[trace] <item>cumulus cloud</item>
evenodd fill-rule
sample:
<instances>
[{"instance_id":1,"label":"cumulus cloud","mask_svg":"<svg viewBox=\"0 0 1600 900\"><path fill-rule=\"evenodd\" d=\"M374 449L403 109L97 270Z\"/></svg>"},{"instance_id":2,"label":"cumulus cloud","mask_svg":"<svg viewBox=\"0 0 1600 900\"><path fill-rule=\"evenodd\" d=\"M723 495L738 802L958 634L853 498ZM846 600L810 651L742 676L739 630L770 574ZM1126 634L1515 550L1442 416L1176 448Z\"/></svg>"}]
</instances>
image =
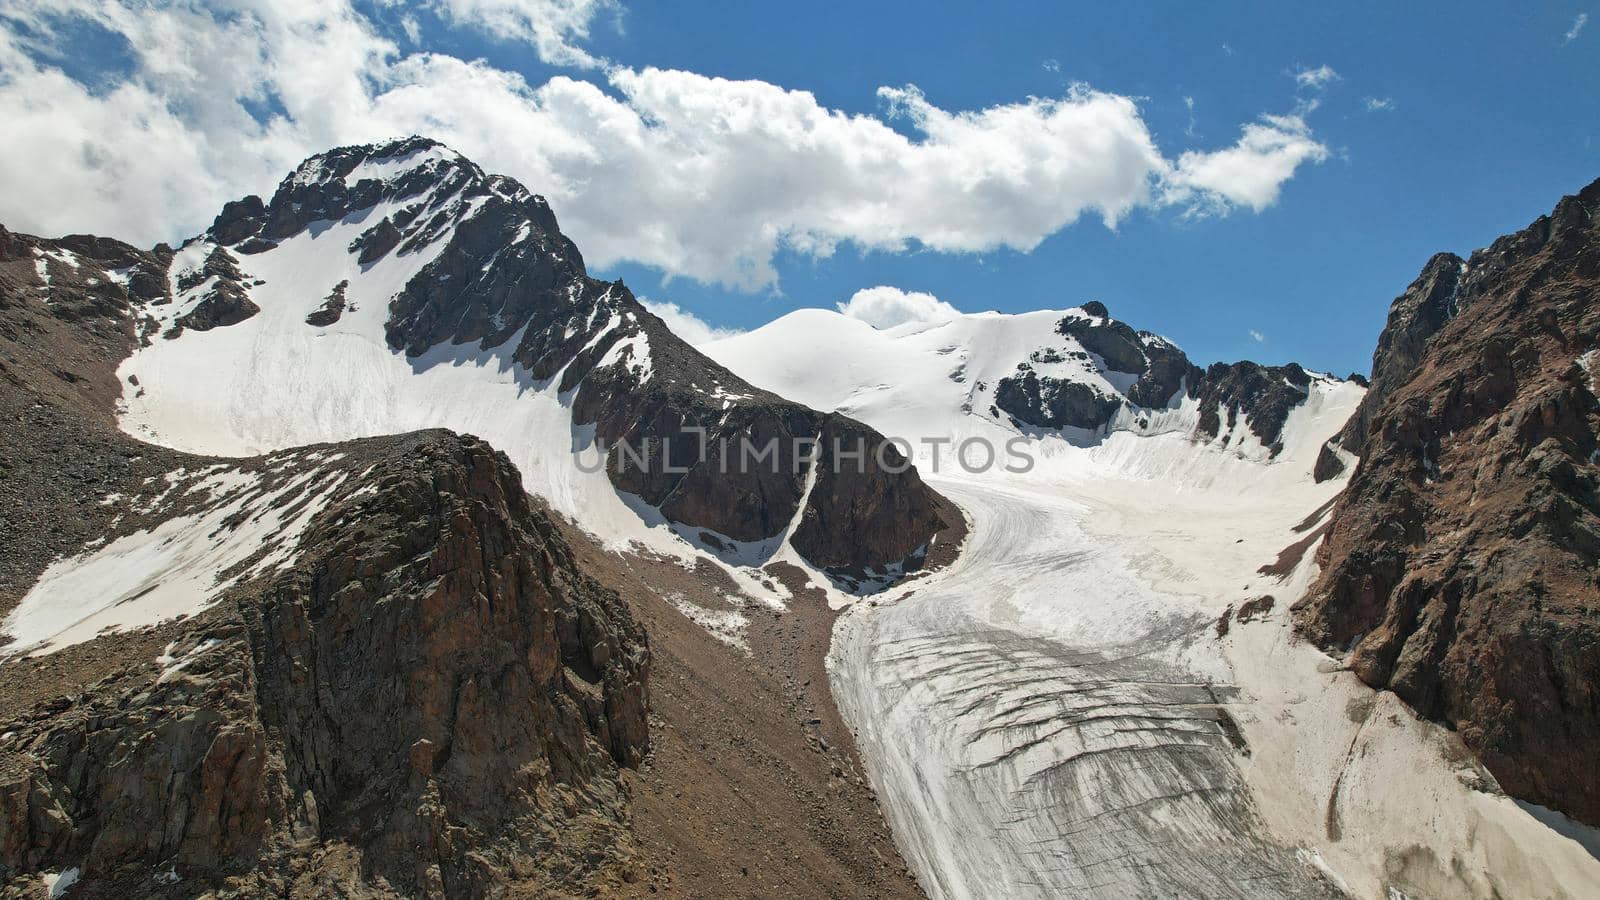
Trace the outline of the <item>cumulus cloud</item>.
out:
<instances>
[{"instance_id":1,"label":"cumulus cloud","mask_svg":"<svg viewBox=\"0 0 1600 900\"><path fill-rule=\"evenodd\" d=\"M1589 19L1588 13L1579 13L1575 18L1572 25L1563 37L1563 44L1570 43L1577 39L1584 29Z\"/></svg>"},{"instance_id":2,"label":"cumulus cloud","mask_svg":"<svg viewBox=\"0 0 1600 900\"><path fill-rule=\"evenodd\" d=\"M1249 336L1255 341L1259 343L1264 343L1266 339L1263 333L1254 329L1248 331Z\"/></svg>"},{"instance_id":3,"label":"cumulus cloud","mask_svg":"<svg viewBox=\"0 0 1600 900\"><path fill-rule=\"evenodd\" d=\"M1003 247L1026 251L1086 215L1114 226L1134 209L1174 204L1211 213L1269 206L1301 165L1327 156L1302 117L1268 117L1249 125L1232 148L1184 151L1174 162L1160 152L1133 99L1084 87L978 110L947 110L910 86L880 88L881 114L863 116L825 107L809 92L672 70L608 67L589 80L560 76L533 86L518 73L420 48L403 51L346 1L299 5L281 0L12 0L0 13L0 116L11 128L0 166L0 221L31 232L109 232L144 244L201 230L226 199L268 191L302 157L329 147L415 133L432 136L549 198L566 231L598 267L629 259L671 274L753 291L775 285L774 256L782 250L823 258L842 245L877 251L983 252ZM609 0L436 0L442 16L484 28L520 31L538 48L541 33L576 41ZM133 62L108 91L72 79L57 66L73 45L52 27L66 20L89 22L126 40Z\"/></svg>"},{"instance_id":4,"label":"cumulus cloud","mask_svg":"<svg viewBox=\"0 0 1600 900\"><path fill-rule=\"evenodd\" d=\"M1366 97L1363 102L1365 109L1369 112L1392 111L1394 108L1394 102L1392 98L1382 98Z\"/></svg>"},{"instance_id":5,"label":"cumulus cloud","mask_svg":"<svg viewBox=\"0 0 1600 900\"><path fill-rule=\"evenodd\" d=\"M1340 75L1328 65L1325 64L1315 68L1302 68L1293 73L1295 80L1302 88L1320 89L1332 82L1341 79Z\"/></svg>"},{"instance_id":6,"label":"cumulus cloud","mask_svg":"<svg viewBox=\"0 0 1600 900\"><path fill-rule=\"evenodd\" d=\"M740 329L725 328L711 325L692 313L669 301L656 301L640 296L640 301L644 307L663 321L668 328L689 344L696 346L743 333Z\"/></svg>"},{"instance_id":7,"label":"cumulus cloud","mask_svg":"<svg viewBox=\"0 0 1600 900\"><path fill-rule=\"evenodd\" d=\"M947 320L960 315L960 311L950 304L929 293L902 290L893 286L881 285L856 291L847 301L837 304L838 310L844 315L861 320L879 329L885 329L912 322L934 322Z\"/></svg>"},{"instance_id":8,"label":"cumulus cloud","mask_svg":"<svg viewBox=\"0 0 1600 900\"><path fill-rule=\"evenodd\" d=\"M525 42L533 46L540 59L553 65L593 68L605 62L576 45L589 37L591 23L603 12L617 13L621 10L615 0L428 0L426 5L452 24L471 26L501 39ZM381 0L386 5L399 5L400 0Z\"/></svg>"},{"instance_id":9,"label":"cumulus cloud","mask_svg":"<svg viewBox=\"0 0 1600 900\"><path fill-rule=\"evenodd\" d=\"M1193 203L1191 210L1208 213L1225 212L1235 206L1244 206L1258 212L1276 202L1282 186L1303 163L1320 163L1330 155L1327 148L1313 138L1309 128L1300 116L1264 116L1260 121L1246 125L1239 140L1232 147L1212 152L1185 151L1167 179L1167 196L1171 201Z\"/></svg>"}]
</instances>

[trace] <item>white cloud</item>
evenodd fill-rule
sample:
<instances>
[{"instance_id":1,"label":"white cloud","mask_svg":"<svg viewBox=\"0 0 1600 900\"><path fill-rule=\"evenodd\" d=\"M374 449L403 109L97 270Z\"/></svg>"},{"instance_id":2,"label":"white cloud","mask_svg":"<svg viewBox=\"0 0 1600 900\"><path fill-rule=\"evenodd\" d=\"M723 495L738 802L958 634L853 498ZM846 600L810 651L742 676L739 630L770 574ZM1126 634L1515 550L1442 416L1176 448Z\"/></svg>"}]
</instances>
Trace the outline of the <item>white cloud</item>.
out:
<instances>
[{"instance_id":1,"label":"white cloud","mask_svg":"<svg viewBox=\"0 0 1600 900\"><path fill-rule=\"evenodd\" d=\"M1058 60L1053 58L1047 58L1042 63L1042 68L1046 71L1053 73L1060 73L1060 64Z\"/></svg>"},{"instance_id":2,"label":"white cloud","mask_svg":"<svg viewBox=\"0 0 1600 900\"><path fill-rule=\"evenodd\" d=\"M753 291L776 283L773 257L782 249L821 258L843 244L874 251L982 252L1004 247L1025 251L1087 214L1113 226L1135 208L1179 204L1210 213L1269 206L1300 165L1327 156L1301 117L1267 118L1247 126L1235 147L1164 157L1132 99L1075 85L1059 98L1033 98L973 111L943 110L911 86L879 89L886 115L854 115L823 106L810 92L660 69L607 68L607 91L592 82L559 76L534 87L516 73L437 52L403 52L346 2L299 5L278 0L177 0L132 6L118 0L12 0L0 14L0 120L8 123L8 142L0 158L0 222L31 232L106 232L145 244L200 231L228 198L269 191L300 158L328 147L414 133L432 136L549 198L567 232L597 267L628 259L677 275ZM52 54L70 53L72 43L49 28L63 17L89 20L128 39L134 67L112 90L91 89L51 67ZM493 30L502 19L537 36L531 18L540 8L572 11L546 25L546 33L580 38L601 2L438 0L447 15Z\"/></svg>"},{"instance_id":3,"label":"white cloud","mask_svg":"<svg viewBox=\"0 0 1600 900\"><path fill-rule=\"evenodd\" d=\"M1395 105L1392 98L1380 98L1368 97L1363 100L1364 107L1368 112L1391 111L1394 109Z\"/></svg>"},{"instance_id":4,"label":"white cloud","mask_svg":"<svg viewBox=\"0 0 1600 900\"><path fill-rule=\"evenodd\" d=\"M1575 18L1571 27L1563 36L1563 44L1571 43L1572 41L1576 40L1584 29L1589 19L1589 15L1586 13L1579 13Z\"/></svg>"},{"instance_id":5,"label":"white cloud","mask_svg":"<svg viewBox=\"0 0 1600 900\"><path fill-rule=\"evenodd\" d=\"M1211 152L1187 151L1180 156L1174 171L1167 178L1168 197L1173 202L1192 203L1191 210L1204 213L1225 212L1234 206L1246 206L1258 212L1275 203L1281 188L1299 166L1307 162L1320 163L1329 156L1327 148L1312 137L1309 128L1300 116L1265 116L1258 122L1246 125L1240 138L1233 147Z\"/></svg>"},{"instance_id":6,"label":"white cloud","mask_svg":"<svg viewBox=\"0 0 1600 900\"><path fill-rule=\"evenodd\" d=\"M498 38L525 42L533 46L540 59L554 65L594 68L605 63L577 46L575 42L588 38L591 23L602 12L620 12L616 0L427 0L427 5L450 23L474 27ZM403 0L380 0L387 5L399 4Z\"/></svg>"},{"instance_id":7,"label":"white cloud","mask_svg":"<svg viewBox=\"0 0 1600 900\"><path fill-rule=\"evenodd\" d=\"M861 320L879 329L886 329L910 322L930 322L943 321L960 315L960 311L950 304L929 293L904 291L896 287L881 285L856 291L848 301L837 304L838 310L844 315Z\"/></svg>"},{"instance_id":8,"label":"white cloud","mask_svg":"<svg viewBox=\"0 0 1600 900\"><path fill-rule=\"evenodd\" d=\"M1259 343L1264 343L1266 339L1263 333L1257 330L1252 329L1248 331L1249 336L1255 341Z\"/></svg>"},{"instance_id":9,"label":"white cloud","mask_svg":"<svg viewBox=\"0 0 1600 900\"><path fill-rule=\"evenodd\" d=\"M711 325L692 313L669 301L655 301L640 296L640 301L645 308L664 321L668 328L689 344L696 346L743 333L740 329L723 328Z\"/></svg>"},{"instance_id":10,"label":"white cloud","mask_svg":"<svg viewBox=\"0 0 1600 900\"><path fill-rule=\"evenodd\" d=\"M1315 68L1302 68L1293 73L1293 77L1302 88L1321 89L1333 81L1340 80L1341 76L1329 66L1325 64Z\"/></svg>"}]
</instances>

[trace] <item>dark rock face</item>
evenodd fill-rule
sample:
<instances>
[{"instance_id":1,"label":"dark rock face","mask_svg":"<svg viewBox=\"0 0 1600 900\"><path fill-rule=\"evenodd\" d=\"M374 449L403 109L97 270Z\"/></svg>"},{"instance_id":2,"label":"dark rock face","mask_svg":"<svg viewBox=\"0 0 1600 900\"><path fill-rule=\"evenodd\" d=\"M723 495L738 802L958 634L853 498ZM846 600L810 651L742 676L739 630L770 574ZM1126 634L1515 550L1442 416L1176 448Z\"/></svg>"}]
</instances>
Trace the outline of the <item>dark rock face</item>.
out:
<instances>
[{"instance_id":1,"label":"dark rock face","mask_svg":"<svg viewBox=\"0 0 1600 900\"><path fill-rule=\"evenodd\" d=\"M1127 399L1136 406L1148 408L1163 408L1187 385L1196 385L1203 374L1182 351L1160 336L1148 331L1136 331L1124 323L1111 319L1103 303L1092 301L1080 308L1087 314L1098 319L1069 316L1057 324L1057 333L1075 338L1086 351L1099 355L1109 370L1139 375L1126 392Z\"/></svg>"},{"instance_id":2,"label":"dark rock face","mask_svg":"<svg viewBox=\"0 0 1600 900\"><path fill-rule=\"evenodd\" d=\"M997 383L995 398L996 405L1019 421L1040 427L1056 429L1070 427L1092 430L1103 427L1124 404L1119 398L1102 394L1089 385L1069 380L1038 376L1029 366L1016 377L1003 379Z\"/></svg>"},{"instance_id":3,"label":"dark rock face","mask_svg":"<svg viewBox=\"0 0 1600 900\"><path fill-rule=\"evenodd\" d=\"M1295 363L1273 368L1247 361L1231 364L1214 364L1205 371L1194 365L1182 350L1154 333L1136 330L1107 316L1105 305L1093 301L1057 323L1056 333L1076 340L1082 351L1035 353L1030 361L1020 364L1015 374L996 382L995 406L1018 424L1046 429L1074 428L1095 431L1106 428L1123 409L1154 410L1168 408L1184 397L1200 400L1201 413L1196 435L1202 439L1230 441L1241 417L1248 419L1248 427L1275 456L1281 451L1282 428L1290 411L1307 398L1312 378ZM1084 369L1137 375L1122 393L1112 393L1075 379L1070 371L1064 376L1038 372L1035 367L1080 360Z\"/></svg>"},{"instance_id":4,"label":"dark rock face","mask_svg":"<svg viewBox=\"0 0 1600 900\"><path fill-rule=\"evenodd\" d=\"M388 255L399 243L404 235L390 217L385 217L375 226L362 233L352 245L350 249L358 254L358 261L363 265L368 265Z\"/></svg>"},{"instance_id":5,"label":"dark rock face","mask_svg":"<svg viewBox=\"0 0 1600 900\"><path fill-rule=\"evenodd\" d=\"M210 233L219 244L228 245L236 244L253 235L259 230L261 220L265 213L265 209L262 199L256 195L249 195L240 200L227 202L211 226Z\"/></svg>"},{"instance_id":6,"label":"dark rock face","mask_svg":"<svg viewBox=\"0 0 1600 900\"><path fill-rule=\"evenodd\" d=\"M347 279L336 284L321 307L306 316L306 323L315 327L325 327L336 323L342 316L346 308L346 292L349 283Z\"/></svg>"},{"instance_id":7,"label":"dark rock face","mask_svg":"<svg viewBox=\"0 0 1600 900\"><path fill-rule=\"evenodd\" d=\"M158 304L170 301L170 289L167 279L167 270L174 252L164 244L148 251L138 249L114 239L82 234L66 236L53 243L93 262L104 270L121 270L126 272L126 290L131 298L142 303Z\"/></svg>"},{"instance_id":8,"label":"dark rock face","mask_svg":"<svg viewBox=\"0 0 1600 900\"><path fill-rule=\"evenodd\" d=\"M1438 256L1397 303L1381 346L1390 349L1372 383L1386 392L1365 429L1365 454L1335 510L1328 538L1318 554L1323 574L1295 611L1298 626L1321 645L1348 651L1351 668L1367 683L1393 690L1421 714L1452 725L1509 793L1600 825L1600 782L1593 777L1594 748L1600 739L1600 413L1592 364L1600 344L1600 181L1558 203L1552 214L1474 254L1452 287L1460 263ZM1420 341L1421 351L1408 372L1399 364ZM1419 338L1433 320L1448 319L1430 338Z\"/></svg>"},{"instance_id":9,"label":"dark rock face","mask_svg":"<svg viewBox=\"0 0 1600 900\"><path fill-rule=\"evenodd\" d=\"M902 527L902 523L942 520L941 498L925 487L911 464L893 444L880 444L881 436L860 423L835 413L824 418L818 440L818 472L806 509L793 538L794 548L815 564L827 570L855 572L906 559L925 549L931 534ZM849 528L860 536L857 542L841 542L836 534Z\"/></svg>"},{"instance_id":10,"label":"dark rock face","mask_svg":"<svg viewBox=\"0 0 1600 900\"><path fill-rule=\"evenodd\" d=\"M1189 385L1199 385L1203 373L1181 350L1165 340L1149 332L1140 331L1139 335L1143 343L1148 366L1127 392L1128 399L1137 406L1156 409L1168 406Z\"/></svg>"},{"instance_id":11,"label":"dark rock face","mask_svg":"<svg viewBox=\"0 0 1600 900\"><path fill-rule=\"evenodd\" d=\"M279 240L314 222L360 214L381 201L401 208L369 226L349 248L363 265L428 246L435 255L391 302L385 335L391 347L415 357L440 344L474 344L483 349L503 347L536 383L559 379L558 390L571 393L575 426L595 426L594 436L610 453L607 471L616 486L659 508L669 520L746 542L778 535L795 516L809 469L795 443L814 440L824 431L826 416L753 387L683 342L640 305L625 285L589 279L579 250L562 234L548 204L509 178L491 176L432 141L415 138L380 146L342 148L304 162L264 205L245 200L227 209L210 237L217 241ZM886 473L870 460L866 472L839 474L844 481L862 478L856 504L830 510L834 534L813 534L808 546L821 559L862 559L866 565L887 565L901 559L871 555L921 545L947 526L930 491L914 473ZM428 159L382 180L356 177L358 166ZM311 324L332 324L338 300L332 296ZM647 463L625 466L623 445ZM742 465L745 441L760 459ZM455 229L440 248L434 242L452 224ZM891 503L882 510L870 506L871 497Z\"/></svg>"},{"instance_id":12,"label":"dark rock face","mask_svg":"<svg viewBox=\"0 0 1600 900\"><path fill-rule=\"evenodd\" d=\"M1147 364L1141 341L1137 333L1125 323L1107 318L1103 304L1094 303L1098 312L1090 312L1090 316L1099 315L1100 321L1070 316L1061 320L1057 327L1058 333L1076 338L1085 349L1102 357L1111 370L1139 374L1146 370Z\"/></svg>"},{"instance_id":13,"label":"dark rock face","mask_svg":"<svg viewBox=\"0 0 1600 900\"><path fill-rule=\"evenodd\" d=\"M1334 450L1330 442L1323 445L1320 449L1313 470L1313 478L1316 483L1322 483L1336 478L1345 472L1346 464Z\"/></svg>"},{"instance_id":14,"label":"dark rock face","mask_svg":"<svg viewBox=\"0 0 1600 900\"><path fill-rule=\"evenodd\" d=\"M1275 456L1282 450L1281 433L1289 412L1306 398L1311 382L1310 376L1297 364L1270 367L1244 361L1232 364L1214 363L1190 392L1201 401L1200 433L1213 439L1222 433L1224 420L1229 433L1235 428L1241 415L1247 416L1250 430Z\"/></svg>"},{"instance_id":15,"label":"dark rock face","mask_svg":"<svg viewBox=\"0 0 1600 900\"><path fill-rule=\"evenodd\" d=\"M186 277L179 277L178 286L180 291L187 290L211 277L216 279L203 298L188 312L174 320L174 325L164 337L175 338L185 330L206 331L219 327L227 327L246 320L260 312L260 308L249 298L243 284L245 279L232 255L219 245L208 256L202 268Z\"/></svg>"},{"instance_id":16,"label":"dark rock face","mask_svg":"<svg viewBox=\"0 0 1600 900\"><path fill-rule=\"evenodd\" d=\"M620 814L616 765L636 765L646 747L645 680L648 665L642 632L615 595L579 573L555 524L531 507L510 462L477 440L440 433L416 439L377 481L374 494L326 511L303 539L316 553L246 607L265 727L283 738L285 778L293 797L313 796L320 833L369 848L369 864L380 866L392 882L473 895L495 883L518 854L534 854L564 824L558 785L608 814Z\"/></svg>"},{"instance_id":17,"label":"dark rock face","mask_svg":"<svg viewBox=\"0 0 1600 900\"><path fill-rule=\"evenodd\" d=\"M1452 253L1439 253L1430 259L1416 280L1392 303L1388 319L1373 356L1372 375L1368 393L1338 438L1340 446L1361 455L1365 449L1368 429L1377 410L1394 391L1410 379L1432 339L1456 313L1459 306L1465 261Z\"/></svg>"},{"instance_id":18,"label":"dark rock face","mask_svg":"<svg viewBox=\"0 0 1600 900\"><path fill-rule=\"evenodd\" d=\"M271 766L267 739L257 714L250 667L237 629L219 630L208 640L221 642L196 653L180 678L125 672L104 680L79 699L64 698L28 712L8 725L32 763L0 781L0 875L12 875L78 864L90 881L133 867L146 874L161 862L191 870L216 871L232 859L249 859L263 851L275 822L284 820L282 785ZM186 654L201 646L196 641L183 647Z\"/></svg>"}]
</instances>

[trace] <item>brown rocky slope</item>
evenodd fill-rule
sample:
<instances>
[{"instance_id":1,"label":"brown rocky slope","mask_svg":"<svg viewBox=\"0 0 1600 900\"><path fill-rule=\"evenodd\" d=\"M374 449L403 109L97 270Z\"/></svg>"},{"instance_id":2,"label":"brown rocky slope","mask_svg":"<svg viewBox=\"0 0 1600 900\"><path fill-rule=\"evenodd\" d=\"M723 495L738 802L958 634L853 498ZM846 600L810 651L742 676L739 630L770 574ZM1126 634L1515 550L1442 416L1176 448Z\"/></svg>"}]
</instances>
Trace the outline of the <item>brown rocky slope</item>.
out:
<instances>
[{"instance_id":1,"label":"brown rocky slope","mask_svg":"<svg viewBox=\"0 0 1600 900\"><path fill-rule=\"evenodd\" d=\"M207 889L285 895L481 895L493 888L540 895L591 890L615 880L632 852L622 772L647 752L644 633L617 594L580 572L558 524L529 500L510 461L475 438L425 431L227 462L234 472L273 487L314 471L333 487L329 503L311 516L290 564L238 583L197 614L62 647L50 654L0 660L0 893L30 896L43 876L76 869L74 896L192 895ZM0 453L0 496L7 540L0 543L0 615L12 611L51 559L176 519L194 504L159 504L166 485L225 464L139 443L117 432L111 418L115 365L133 341L133 301L110 275L132 248L34 239L0 231L0 408L9 432ZM288 495L289 513L310 509L302 495ZM236 515L222 529L248 524Z\"/></svg>"},{"instance_id":2,"label":"brown rocky slope","mask_svg":"<svg viewBox=\"0 0 1600 900\"><path fill-rule=\"evenodd\" d=\"M90 237L44 240L0 231L0 534L0 618L11 612L54 558L161 524L184 509L152 509L172 475L224 466L278 485L316 468L347 481L307 528L291 570L237 586L197 615L110 634L37 657L0 659L0 896L39 897L49 877L78 869L70 896L325 895L917 896L920 892L899 858L829 693L822 662L834 613L796 571L781 574L799 598L782 615L753 603L749 654L721 643L678 611L678 602L725 607L738 592L713 568L610 552L521 493L503 458L478 440L437 432L323 445L243 460L205 459L132 440L117 430L113 410L122 390L113 370L132 345L140 309L166 299L169 254ZM647 666L650 689L648 749L641 702Z\"/></svg>"},{"instance_id":3,"label":"brown rocky slope","mask_svg":"<svg viewBox=\"0 0 1600 900\"><path fill-rule=\"evenodd\" d=\"M1365 453L1333 515L1327 540L1318 553L1321 577L1295 611L1300 628L1324 647L1348 653L1350 667L1368 684L1391 689L1423 715L1454 727L1510 794L1600 825L1600 783L1593 771L1600 724L1600 415L1594 366L1600 346L1600 182L1595 182L1525 229L1461 260L1437 256L1396 304L1374 362L1373 407L1363 409L1341 442Z\"/></svg>"}]
</instances>

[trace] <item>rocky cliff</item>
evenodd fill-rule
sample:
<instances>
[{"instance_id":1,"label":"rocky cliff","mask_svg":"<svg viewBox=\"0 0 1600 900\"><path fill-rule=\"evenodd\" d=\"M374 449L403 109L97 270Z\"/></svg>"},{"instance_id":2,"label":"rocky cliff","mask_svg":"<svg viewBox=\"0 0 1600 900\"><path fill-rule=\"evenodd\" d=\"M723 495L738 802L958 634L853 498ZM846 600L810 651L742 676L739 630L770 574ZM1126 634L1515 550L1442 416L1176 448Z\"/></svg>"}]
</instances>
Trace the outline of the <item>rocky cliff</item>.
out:
<instances>
[{"instance_id":1,"label":"rocky cliff","mask_svg":"<svg viewBox=\"0 0 1600 900\"><path fill-rule=\"evenodd\" d=\"M1431 340L1457 312L1467 264L1454 253L1439 253L1429 260L1416 280L1392 303L1386 324L1374 353L1369 390L1360 407L1336 439L1341 447L1359 455L1365 451L1367 434L1376 412L1390 396L1413 376Z\"/></svg>"},{"instance_id":2,"label":"rocky cliff","mask_svg":"<svg viewBox=\"0 0 1600 900\"><path fill-rule=\"evenodd\" d=\"M1600 737L1600 419L1595 364L1600 355L1600 181L1562 200L1550 215L1462 260L1438 255L1394 305L1375 360L1371 395L1340 441L1365 453L1334 512L1326 542L1320 548L1321 577L1294 613L1302 630L1325 647L1347 654L1351 668L1370 685L1392 689L1421 714L1453 726L1509 793L1600 825L1600 784L1593 776L1594 748Z\"/></svg>"},{"instance_id":3,"label":"rocky cliff","mask_svg":"<svg viewBox=\"0 0 1600 900\"><path fill-rule=\"evenodd\" d=\"M163 258L97 239L42 240L0 231L0 412L15 431L0 450L0 510L7 535L0 556L0 882L19 895L76 878L72 896L191 895L213 889L280 895L483 895L493 884L532 894L592 890L630 850L622 772L645 753L648 653L642 632L616 594L580 572L557 524L525 495L516 468L482 441L439 431L364 440L224 462L134 442L114 429L115 363L134 343L135 316L162 293L138 287L137 270ZM102 626L84 634L74 617Z\"/></svg>"}]
</instances>

